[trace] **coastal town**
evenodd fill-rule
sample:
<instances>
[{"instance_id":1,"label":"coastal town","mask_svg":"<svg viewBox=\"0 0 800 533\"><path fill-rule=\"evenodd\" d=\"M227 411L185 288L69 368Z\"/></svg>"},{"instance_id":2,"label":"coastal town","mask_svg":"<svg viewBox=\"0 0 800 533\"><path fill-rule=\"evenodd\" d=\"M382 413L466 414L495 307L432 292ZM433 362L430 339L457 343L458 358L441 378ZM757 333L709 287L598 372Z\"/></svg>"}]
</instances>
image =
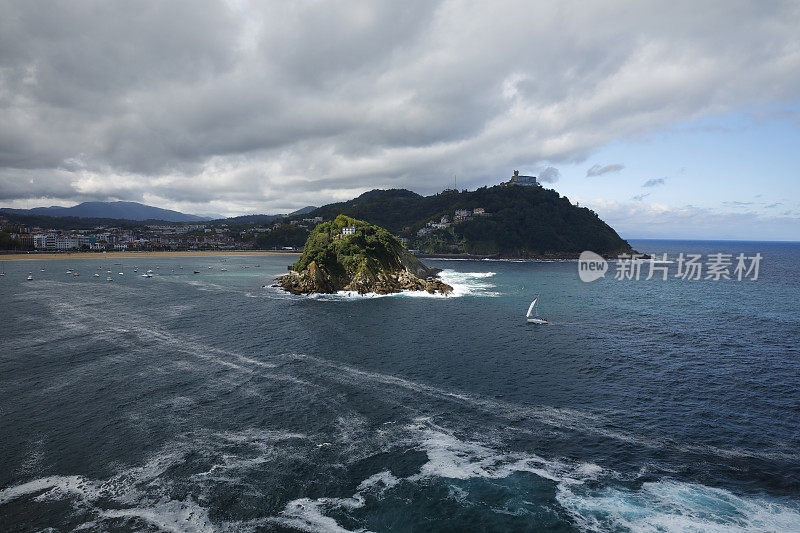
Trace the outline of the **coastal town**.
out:
<instances>
[{"instance_id":1,"label":"coastal town","mask_svg":"<svg viewBox=\"0 0 800 533\"><path fill-rule=\"evenodd\" d=\"M86 229L65 230L15 224L0 216L0 230L8 234L14 248L21 251L122 251L151 250L233 250L264 249L259 244L259 237L273 232L279 233L288 226L306 231L323 220L319 217L286 223L282 221L267 225L256 225L243 229L235 229L228 224L178 224L162 225L150 224L130 228L115 226L98 226ZM274 245L273 249L285 247Z\"/></svg>"},{"instance_id":2,"label":"coastal town","mask_svg":"<svg viewBox=\"0 0 800 533\"><path fill-rule=\"evenodd\" d=\"M170 222L153 220L143 221L99 219L97 225L90 222L75 223L76 218L66 222L47 216L35 218L35 222L30 222L3 211L0 215L0 249L12 251L35 252L126 251L257 250L301 250L309 231L325 220L323 216L308 216L297 213L289 215L258 215L198 222ZM459 225L472 221L490 218L494 215L482 206L465 208L461 200L468 191L448 188L434 196L453 199L452 207L435 211L435 216L396 228L395 235L412 252L419 252L427 238L454 233ZM502 191L511 186L542 188L536 177L522 175L516 169L507 181L501 181L497 186Z\"/></svg>"},{"instance_id":3,"label":"coastal town","mask_svg":"<svg viewBox=\"0 0 800 533\"><path fill-rule=\"evenodd\" d=\"M86 229L66 230L16 224L0 216L0 230L8 235L14 249L22 251L45 251L49 252L68 251L203 250L235 250L264 249L262 237L273 233L277 235L291 230L307 232L323 221L323 217L316 217L276 222L269 224L255 224L244 229L236 228L226 223L156 225L150 224L132 228L102 225ZM423 237L437 230L444 230L477 217L488 217L492 215L483 208L457 209L451 214L446 214L437 219L427 221L425 226L416 231L416 236ZM271 249L293 250L298 247L289 245L281 246L277 240ZM396 235L404 245L409 245L409 237L402 235Z\"/></svg>"}]
</instances>

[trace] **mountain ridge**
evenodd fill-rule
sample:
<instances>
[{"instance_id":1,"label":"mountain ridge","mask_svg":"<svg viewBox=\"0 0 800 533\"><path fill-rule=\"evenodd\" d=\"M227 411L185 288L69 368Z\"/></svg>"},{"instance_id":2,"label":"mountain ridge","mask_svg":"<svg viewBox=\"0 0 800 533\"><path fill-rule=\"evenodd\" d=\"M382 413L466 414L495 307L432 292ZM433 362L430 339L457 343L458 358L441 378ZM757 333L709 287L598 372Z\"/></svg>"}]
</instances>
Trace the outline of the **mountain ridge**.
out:
<instances>
[{"instance_id":1,"label":"mountain ridge","mask_svg":"<svg viewBox=\"0 0 800 533\"><path fill-rule=\"evenodd\" d=\"M112 202L84 202L71 207L55 206L26 209L0 208L0 212L7 212L24 215L38 215L56 217L99 218L140 221L151 220L161 220L171 222L198 222L210 220L210 217L188 214L177 211L155 207L136 202L114 201Z\"/></svg>"}]
</instances>

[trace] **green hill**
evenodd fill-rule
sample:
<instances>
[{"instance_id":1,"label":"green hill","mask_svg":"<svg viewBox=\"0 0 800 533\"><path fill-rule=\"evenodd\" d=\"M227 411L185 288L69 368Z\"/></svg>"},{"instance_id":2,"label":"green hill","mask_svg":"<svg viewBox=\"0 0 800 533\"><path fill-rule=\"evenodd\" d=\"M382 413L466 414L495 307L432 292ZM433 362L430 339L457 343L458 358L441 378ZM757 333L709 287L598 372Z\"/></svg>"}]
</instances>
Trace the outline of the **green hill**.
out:
<instances>
[{"instance_id":1,"label":"green hill","mask_svg":"<svg viewBox=\"0 0 800 533\"><path fill-rule=\"evenodd\" d=\"M385 294L405 290L425 290L429 292L449 292L453 288L434 278L437 270L426 267L406 250L398 239L385 229L366 222L340 215L332 221L324 222L315 227L308 236L302 255L290 268L290 273L277 279L281 286L295 294L331 293L344 289L361 293L373 292Z\"/></svg>"},{"instance_id":2,"label":"green hill","mask_svg":"<svg viewBox=\"0 0 800 533\"><path fill-rule=\"evenodd\" d=\"M630 245L624 240L592 210L576 206L553 190L538 187L508 186L482 187L474 191L448 192L425 197L411 191L399 189L370 191L350 201L326 205L307 215L330 219L342 214L385 227L391 232L409 239L408 246L429 253L465 253L481 255L497 254L507 257L572 257L584 250L591 250L604 255L612 255L631 251ZM417 236L417 232L430 221L438 222L445 215L452 219L457 209L473 210L482 207L488 215L470 217L445 229L433 229L429 235Z\"/></svg>"}]
</instances>

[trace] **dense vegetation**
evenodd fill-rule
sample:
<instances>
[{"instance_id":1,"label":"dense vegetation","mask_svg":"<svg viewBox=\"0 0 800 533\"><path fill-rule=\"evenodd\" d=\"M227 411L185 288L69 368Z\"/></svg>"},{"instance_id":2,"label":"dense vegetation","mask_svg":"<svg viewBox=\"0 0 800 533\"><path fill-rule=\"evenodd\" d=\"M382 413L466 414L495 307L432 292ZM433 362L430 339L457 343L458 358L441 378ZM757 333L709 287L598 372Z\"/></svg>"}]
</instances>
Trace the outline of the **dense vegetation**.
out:
<instances>
[{"instance_id":1,"label":"dense vegetation","mask_svg":"<svg viewBox=\"0 0 800 533\"><path fill-rule=\"evenodd\" d=\"M429 253L500 254L506 256L528 256L552 254L577 254L584 250L592 250L606 255L630 250L629 245L592 210L571 205L569 199L552 190L539 187L495 186L469 191L442 193L425 197L407 190L376 190L368 192L353 200L324 206L312 212L311 215L331 219L340 213L385 227L392 232L409 238L409 246ZM452 216L456 209L473 209L483 207L490 215L471 219L422 237L416 237L417 230L432 220L438 221L443 215Z\"/></svg>"},{"instance_id":2,"label":"dense vegetation","mask_svg":"<svg viewBox=\"0 0 800 533\"><path fill-rule=\"evenodd\" d=\"M9 233L4 231L0 231L0 250L21 250L22 246L19 240L11 237Z\"/></svg>"},{"instance_id":3,"label":"dense vegetation","mask_svg":"<svg viewBox=\"0 0 800 533\"><path fill-rule=\"evenodd\" d=\"M298 260L291 268L299 272L304 270L313 262L334 278L350 277L363 273L373 276L382 270L395 270L403 267L402 258L409 254L397 238L383 228L339 214L334 220L321 223L314 228L309 235L302 254ZM355 227L355 233L351 235L343 235L342 230L346 227Z\"/></svg>"},{"instance_id":4,"label":"dense vegetation","mask_svg":"<svg viewBox=\"0 0 800 533\"><path fill-rule=\"evenodd\" d=\"M292 225L285 224L273 229L269 232L256 234L254 238L255 247L259 249L272 249L290 246L294 248L299 248L303 246L309 234L306 229Z\"/></svg>"}]
</instances>

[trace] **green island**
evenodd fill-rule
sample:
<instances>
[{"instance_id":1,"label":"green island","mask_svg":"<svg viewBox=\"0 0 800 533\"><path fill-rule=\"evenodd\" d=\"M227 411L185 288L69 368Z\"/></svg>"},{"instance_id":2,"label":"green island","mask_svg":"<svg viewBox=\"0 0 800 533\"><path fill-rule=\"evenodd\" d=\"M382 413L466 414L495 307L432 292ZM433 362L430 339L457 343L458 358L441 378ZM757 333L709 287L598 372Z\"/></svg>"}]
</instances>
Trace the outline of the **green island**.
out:
<instances>
[{"instance_id":1,"label":"green island","mask_svg":"<svg viewBox=\"0 0 800 533\"><path fill-rule=\"evenodd\" d=\"M404 291L426 291L430 293L448 294L453 288L437 278L438 269L427 267L407 251L399 239L384 228L340 214L334 220L318 224L308 236L301 256L290 268L289 273L276 279L279 285L293 294L334 293L340 291L386 294Z\"/></svg>"}]
</instances>

